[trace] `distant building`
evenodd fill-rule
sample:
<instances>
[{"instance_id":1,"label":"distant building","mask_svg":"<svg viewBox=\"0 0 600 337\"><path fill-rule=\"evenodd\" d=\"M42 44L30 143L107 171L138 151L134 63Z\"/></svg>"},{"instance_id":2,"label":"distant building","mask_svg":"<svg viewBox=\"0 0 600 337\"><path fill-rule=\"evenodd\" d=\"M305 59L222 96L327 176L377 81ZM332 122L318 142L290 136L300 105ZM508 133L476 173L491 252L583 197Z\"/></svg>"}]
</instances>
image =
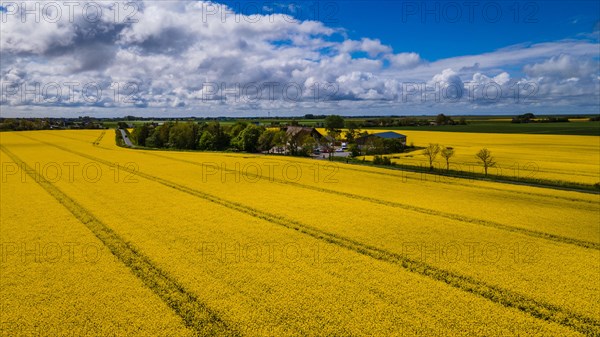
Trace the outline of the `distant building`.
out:
<instances>
[{"instance_id":1,"label":"distant building","mask_svg":"<svg viewBox=\"0 0 600 337\"><path fill-rule=\"evenodd\" d=\"M303 147L307 139L312 138L315 140L316 144L315 149L322 142L325 140L324 136L320 133L313 127L288 126L280 129L286 132L287 139L287 143L283 146L276 146L269 150L269 153L283 153L287 154L289 151L293 155L295 155L301 151L303 151ZM309 153L313 152L312 149Z\"/></svg>"},{"instance_id":2,"label":"distant building","mask_svg":"<svg viewBox=\"0 0 600 337\"><path fill-rule=\"evenodd\" d=\"M389 132L384 132L371 134L360 137L356 139L356 143L360 146L363 146L367 144L374 139L395 139L399 141L403 146L406 146L407 136L402 134L397 133L392 131L387 131Z\"/></svg>"},{"instance_id":3,"label":"distant building","mask_svg":"<svg viewBox=\"0 0 600 337\"><path fill-rule=\"evenodd\" d=\"M323 137L323 135L316 130L317 129L311 127L291 126L286 126L288 127L284 128L288 137L299 138L303 138L303 137L308 135L312 136L315 140L320 141Z\"/></svg>"}]
</instances>

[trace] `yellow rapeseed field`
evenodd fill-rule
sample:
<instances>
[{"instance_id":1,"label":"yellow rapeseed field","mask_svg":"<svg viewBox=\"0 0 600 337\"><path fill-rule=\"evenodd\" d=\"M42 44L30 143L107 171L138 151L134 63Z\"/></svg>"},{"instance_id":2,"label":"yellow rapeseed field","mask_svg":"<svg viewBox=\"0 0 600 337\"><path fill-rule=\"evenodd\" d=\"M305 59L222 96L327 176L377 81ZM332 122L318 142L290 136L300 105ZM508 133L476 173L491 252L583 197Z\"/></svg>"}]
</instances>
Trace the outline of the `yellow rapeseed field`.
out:
<instances>
[{"instance_id":1,"label":"yellow rapeseed field","mask_svg":"<svg viewBox=\"0 0 600 337\"><path fill-rule=\"evenodd\" d=\"M483 172L483 168L474 155L484 147L489 149L496 160L497 164L495 168L490 168L490 173L514 177L537 178L589 184L600 183L600 171L598 167L600 160L600 138L595 136L547 135L446 132L430 131L395 130L369 130L370 133L393 131L406 135L408 144L413 144L420 147L425 147L430 143L435 143L455 149L455 155L451 160L451 168L468 172ZM392 155L395 163L428 167L428 159L422 155L422 151L412 152ZM436 160L436 168L447 168L444 159L438 156Z\"/></svg>"},{"instance_id":2,"label":"yellow rapeseed field","mask_svg":"<svg viewBox=\"0 0 600 337\"><path fill-rule=\"evenodd\" d=\"M75 265L63 261L26 268L3 249L2 284L3 323L16 322L18 327L58 323L66 309L71 323L53 335L71 333L76 325L91 319L96 334L297 336L302 335L412 335L474 336L519 335L559 336L600 334L600 287L597 282L600 265L600 201L597 194L461 179L297 158L244 154L145 151L117 147L108 135L94 145L102 131L38 131L0 134L2 169L2 244L20 241L92 242L106 252L96 264ZM431 132L442 143L466 152L485 144L499 156L518 148L513 137ZM588 154L599 141L586 148L569 136L535 136L527 136L524 148L545 148L542 144L550 141L566 154L568 146ZM582 178L598 167L598 160L574 156ZM548 157L556 175L563 176L558 160ZM426 136L407 132L410 141L425 142ZM469 138L480 142L469 148Z\"/></svg>"},{"instance_id":3,"label":"yellow rapeseed field","mask_svg":"<svg viewBox=\"0 0 600 337\"><path fill-rule=\"evenodd\" d=\"M599 137L593 136L545 135L511 134L488 134L466 133L401 131L412 142L420 146L425 146L429 143L437 143L455 148L456 155L452 162L469 170L471 165L478 171L482 171L481 167L474 155L482 148L486 147L491 151L497 162L497 167L492 169L490 173L512 176L526 177L578 182L592 184L600 182L600 172L597 167L600 162L600 144ZM421 163L425 165L425 157L415 153L400 155L399 162L405 162L414 164ZM443 168L442 158L438 158L439 166Z\"/></svg>"},{"instance_id":4,"label":"yellow rapeseed field","mask_svg":"<svg viewBox=\"0 0 600 337\"><path fill-rule=\"evenodd\" d=\"M187 328L178 316L123 265L116 260L109 250L56 200L30 178L23 179L20 175L6 175L6 170L16 164L2 152L0 156L3 165L2 174L6 179L2 181L0 213L0 239L2 251L0 286L1 320L2 336L123 335L164 335L193 336L193 331Z\"/></svg>"}]
</instances>

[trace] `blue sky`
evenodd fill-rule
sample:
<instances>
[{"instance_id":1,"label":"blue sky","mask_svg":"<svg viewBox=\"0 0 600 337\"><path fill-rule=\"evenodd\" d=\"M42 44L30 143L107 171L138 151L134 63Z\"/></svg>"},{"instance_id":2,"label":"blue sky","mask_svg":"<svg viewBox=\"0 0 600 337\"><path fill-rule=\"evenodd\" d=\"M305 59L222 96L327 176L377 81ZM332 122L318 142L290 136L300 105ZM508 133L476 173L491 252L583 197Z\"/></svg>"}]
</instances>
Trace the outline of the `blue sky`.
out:
<instances>
[{"instance_id":1,"label":"blue sky","mask_svg":"<svg viewBox=\"0 0 600 337\"><path fill-rule=\"evenodd\" d=\"M139 0L140 7L132 12L126 0L97 2L105 16L92 21L76 8L75 17L58 16L58 20L23 20L21 6L3 9L0 39L1 116L75 115L86 114L104 116L127 114L155 116L274 115L301 115L307 113L333 113L351 115L490 114L545 113L596 113L600 107L600 1L456 1L279 1L159 1ZM123 21L115 15L117 6L122 16L129 12L136 21ZM71 91L70 82L78 83Z\"/></svg>"},{"instance_id":2,"label":"blue sky","mask_svg":"<svg viewBox=\"0 0 600 337\"><path fill-rule=\"evenodd\" d=\"M300 19L315 19L344 29L350 38L357 39L364 37L379 38L383 44L391 45L396 52L418 51L422 57L431 61L456 56L484 53L516 44L546 42L567 39L589 38L589 34L598 29L600 1L471 1L472 5L465 5L468 1L435 1L431 2L394 0L375 1L359 0L349 0L291 1L283 0L274 2L279 5L272 6L270 2L256 2L222 1L249 14L255 12L255 3L271 5L276 12L294 15ZM281 8L285 5L297 6L302 9ZM266 9L261 8L261 13L266 13Z\"/></svg>"},{"instance_id":3,"label":"blue sky","mask_svg":"<svg viewBox=\"0 0 600 337\"><path fill-rule=\"evenodd\" d=\"M487 19L482 15L483 11L474 10L474 23L467 22L467 7L463 11L464 22L453 23L443 19L453 19L452 13L440 15L440 23L431 22L436 18L432 15L426 16L425 22L417 15L406 15L406 23L394 21L395 12L401 9L400 1L388 1L382 7L390 5L395 9L387 14L383 9L376 15L365 14L361 17L371 16L367 19L354 21L361 25L355 28L357 32L362 30L366 34L374 34L376 29L381 32L379 36L383 43L388 43L400 49L419 50L423 57L431 60L468 54L477 54L521 43L537 43L577 37L580 32L591 32L598 19L597 15L600 11L599 2L589 1L567 4L563 2L551 1L546 3L534 2L527 8L524 3L500 3L503 10L497 23L490 22L495 17L490 15ZM383 30L375 22L379 16L388 23ZM360 12L347 8L348 12L352 11L360 18ZM520 14L516 15L515 8L520 8ZM351 23L342 21L342 25ZM490 6L489 12L494 13ZM595 17L589 13L596 13Z\"/></svg>"}]
</instances>

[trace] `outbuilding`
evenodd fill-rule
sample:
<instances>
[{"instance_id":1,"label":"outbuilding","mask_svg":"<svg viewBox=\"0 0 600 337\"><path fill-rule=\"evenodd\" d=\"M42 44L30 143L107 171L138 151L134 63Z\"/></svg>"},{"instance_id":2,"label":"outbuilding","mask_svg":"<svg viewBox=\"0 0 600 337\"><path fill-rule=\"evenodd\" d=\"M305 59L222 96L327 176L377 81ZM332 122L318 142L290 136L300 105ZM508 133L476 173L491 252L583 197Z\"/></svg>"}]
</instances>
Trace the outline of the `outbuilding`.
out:
<instances>
[{"instance_id":1,"label":"outbuilding","mask_svg":"<svg viewBox=\"0 0 600 337\"><path fill-rule=\"evenodd\" d=\"M404 146L406 146L407 136L402 134L397 133L392 131L388 131L386 132L374 133L360 137L356 139L356 143L360 146L368 144L371 141L378 138L381 139L396 139Z\"/></svg>"}]
</instances>

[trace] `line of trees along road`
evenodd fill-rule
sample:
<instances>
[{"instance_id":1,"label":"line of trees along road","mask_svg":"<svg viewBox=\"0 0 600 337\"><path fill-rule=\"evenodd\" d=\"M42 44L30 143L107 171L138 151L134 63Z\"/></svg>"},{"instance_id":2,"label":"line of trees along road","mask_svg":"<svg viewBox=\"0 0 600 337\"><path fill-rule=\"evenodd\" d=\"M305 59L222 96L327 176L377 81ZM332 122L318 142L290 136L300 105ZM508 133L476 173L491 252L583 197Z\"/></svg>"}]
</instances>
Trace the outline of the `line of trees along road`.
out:
<instances>
[{"instance_id":1,"label":"line of trees along road","mask_svg":"<svg viewBox=\"0 0 600 337\"><path fill-rule=\"evenodd\" d=\"M283 130L268 129L264 127L249 123L239 122L229 126L224 126L217 122L204 123L184 122L166 122L161 125L149 123L136 126L131 134L132 141L139 146L154 148L168 148L192 150L217 151L242 151L252 153L267 151L277 147L280 152L287 152L293 155L309 155L313 150L316 144L312 137L296 137L290 136Z\"/></svg>"},{"instance_id":2,"label":"line of trees along road","mask_svg":"<svg viewBox=\"0 0 600 337\"><path fill-rule=\"evenodd\" d=\"M296 156L309 156L316 148L322 148L332 154L334 143L341 144L342 140L348 143L353 156L364 154L379 154L403 152L406 146L394 139L369 139L363 151L359 151L355 143L357 138L369 134L361 131L358 125L353 121L345 121L341 116L331 115L326 117L323 124L326 130L325 136L317 140L305 132L299 133L288 133L283 129L266 128L253 123L239 122L232 125L225 126L216 121L210 122L180 122L148 123L137 125L130 135L130 139L138 146L153 148L167 148L191 150L218 151L242 151L252 153L268 151L272 150L277 153L285 153ZM347 129L343 138L342 128ZM127 128L124 122L119 128Z\"/></svg>"},{"instance_id":3,"label":"line of trees along road","mask_svg":"<svg viewBox=\"0 0 600 337\"><path fill-rule=\"evenodd\" d=\"M214 151L235 150L250 152L256 152L272 148L285 132L281 131L275 132L253 124L237 123L231 126L223 126L217 122L204 123L186 122L166 122L161 125L149 123L136 126L131 134L131 139L139 146L155 148L167 148Z\"/></svg>"}]
</instances>

